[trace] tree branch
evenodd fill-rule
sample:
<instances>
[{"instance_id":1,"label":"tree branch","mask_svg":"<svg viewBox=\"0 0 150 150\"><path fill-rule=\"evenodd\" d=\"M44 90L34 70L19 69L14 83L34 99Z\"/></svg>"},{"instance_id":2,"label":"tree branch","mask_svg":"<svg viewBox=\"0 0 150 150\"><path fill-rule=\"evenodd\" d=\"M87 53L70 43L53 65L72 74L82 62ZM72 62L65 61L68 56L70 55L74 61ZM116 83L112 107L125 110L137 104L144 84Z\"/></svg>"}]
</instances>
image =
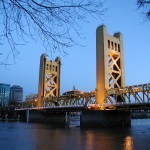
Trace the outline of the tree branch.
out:
<instances>
[{"instance_id":1,"label":"tree branch","mask_svg":"<svg viewBox=\"0 0 150 150\"><path fill-rule=\"evenodd\" d=\"M72 46L77 44L79 45L81 44L75 41L74 35L77 35L80 39L82 34L80 30L81 23L86 21L87 16L89 15L97 17L101 17L105 13L106 9L103 9L103 2L100 0L59 0L59 3L48 0L37 0L39 1L33 0L0 0L0 13L3 17L3 20L0 20L1 28L0 34L1 38L1 43L7 39L7 41L10 46L11 54L14 58L18 54L17 47L19 45L26 44L29 38L36 40L40 38L43 42L43 44L47 51L53 52L57 51L64 52L64 49Z\"/></svg>"},{"instance_id":2,"label":"tree branch","mask_svg":"<svg viewBox=\"0 0 150 150\"><path fill-rule=\"evenodd\" d=\"M137 5L139 10L140 8L144 9L144 12L143 13L147 20L150 20L150 0L137 0Z\"/></svg>"}]
</instances>

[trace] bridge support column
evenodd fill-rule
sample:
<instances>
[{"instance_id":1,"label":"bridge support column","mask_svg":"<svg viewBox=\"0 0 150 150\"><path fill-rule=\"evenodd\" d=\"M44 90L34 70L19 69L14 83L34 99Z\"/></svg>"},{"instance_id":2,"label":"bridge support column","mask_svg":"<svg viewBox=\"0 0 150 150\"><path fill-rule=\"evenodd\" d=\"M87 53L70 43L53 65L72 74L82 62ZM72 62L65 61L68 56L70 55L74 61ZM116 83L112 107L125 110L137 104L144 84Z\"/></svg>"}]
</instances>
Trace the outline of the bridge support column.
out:
<instances>
[{"instance_id":1,"label":"bridge support column","mask_svg":"<svg viewBox=\"0 0 150 150\"><path fill-rule=\"evenodd\" d=\"M67 124L69 120L68 117L68 112L66 112L66 122Z\"/></svg>"},{"instance_id":2,"label":"bridge support column","mask_svg":"<svg viewBox=\"0 0 150 150\"><path fill-rule=\"evenodd\" d=\"M30 109L26 110L26 122L41 122L41 119L42 115L41 111L37 110L28 110Z\"/></svg>"},{"instance_id":3,"label":"bridge support column","mask_svg":"<svg viewBox=\"0 0 150 150\"><path fill-rule=\"evenodd\" d=\"M80 121L80 126L83 127L121 127L130 126L131 124L131 116L130 111L113 110L88 110L84 109L86 110L82 110Z\"/></svg>"},{"instance_id":4,"label":"bridge support column","mask_svg":"<svg viewBox=\"0 0 150 150\"><path fill-rule=\"evenodd\" d=\"M29 112L30 114L29 110L26 110L26 121L28 124L29 120L29 114L30 116Z\"/></svg>"}]
</instances>

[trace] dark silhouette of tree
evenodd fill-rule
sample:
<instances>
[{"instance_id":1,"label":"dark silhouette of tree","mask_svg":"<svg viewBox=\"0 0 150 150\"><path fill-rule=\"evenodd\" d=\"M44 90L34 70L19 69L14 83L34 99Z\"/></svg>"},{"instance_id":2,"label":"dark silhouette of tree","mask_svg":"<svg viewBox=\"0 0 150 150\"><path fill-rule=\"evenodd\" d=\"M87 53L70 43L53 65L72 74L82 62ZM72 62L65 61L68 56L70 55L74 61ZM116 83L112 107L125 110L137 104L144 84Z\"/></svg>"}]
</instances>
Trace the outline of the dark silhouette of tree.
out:
<instances>
[{"instance_id":1,"label":"dark silhouette of tree","mask_svg":"<svg viewBox=\"0 0 150 150\"><path fill-rule=\"evenodd\" d=\"M104 14L105 9L103 9L103 2L100 0L0 0L0 25L1 29L0 30L0 45L4 44L4 41L8 43L10 47L10 52L5 59L1 64L7 64L8 58L11 54L14 58L18 55L17 45L25 44L29 41L26 40L29 38L36 40L40 39L45 47L47 51L54 52L58 51L61 52L65 52L64 49L73 45L77 44L74 35L78 35L81 39L81 33L80 28L81 22L86 22L86 16L91 15L94 17L99 17Z\"/></svg>"},{"instance_id":2,"label":"dark silhouette of tree","mask_svg":"<svg viewBox=\"0 0 150 150\"><path fill-rule=\"evenodd\" d=\"M137 0L138 9L139 8L140 8L144 9L143 13L145 17L146 20L150 20L150 0Z\"/></svg>"}]
</instances>

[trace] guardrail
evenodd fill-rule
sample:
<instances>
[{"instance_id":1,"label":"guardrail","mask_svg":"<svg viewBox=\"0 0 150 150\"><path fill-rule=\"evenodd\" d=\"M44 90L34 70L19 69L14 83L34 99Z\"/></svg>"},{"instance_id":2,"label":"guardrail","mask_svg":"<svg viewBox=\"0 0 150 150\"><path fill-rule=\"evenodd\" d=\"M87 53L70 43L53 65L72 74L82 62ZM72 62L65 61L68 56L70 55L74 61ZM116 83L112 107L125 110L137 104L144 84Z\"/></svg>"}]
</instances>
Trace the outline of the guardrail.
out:
<instances>
[{"instance_id":1,"label":"guardrail","mask_svg":"<svg viewBox=\"0 0 150 150\"><path fill-rule=\"evenodd\" d=\"M93 106L98 107L103 107L116 106L126 106L129 105L127 106L132 105L136 105L134 106L139 105L145 105L149 104L150 106L150 102L141 102L143 103L137 102L117 102L115 103L106 103L96 104L92 104L88 105L91 106L95 107Z\"/></svg>"},{"instance_id":2,"label":"guardrail","mask_svg":"<svg viewBox=\"0 0 150 150\"><path fill-rule=\"evenodd\" d=\"M17 108L14 110L29 110L27 109L32 110L36 110L47 109L51 109L49 108L54 109L68 108L82 108L85 106L81 105L83 106L79 105L74 106L76 105L71 105L69 106L53 106L43 107L45 106L41 107L35 107L29 108L31 107L21 108Z\"/></svg>"}]
</instances>

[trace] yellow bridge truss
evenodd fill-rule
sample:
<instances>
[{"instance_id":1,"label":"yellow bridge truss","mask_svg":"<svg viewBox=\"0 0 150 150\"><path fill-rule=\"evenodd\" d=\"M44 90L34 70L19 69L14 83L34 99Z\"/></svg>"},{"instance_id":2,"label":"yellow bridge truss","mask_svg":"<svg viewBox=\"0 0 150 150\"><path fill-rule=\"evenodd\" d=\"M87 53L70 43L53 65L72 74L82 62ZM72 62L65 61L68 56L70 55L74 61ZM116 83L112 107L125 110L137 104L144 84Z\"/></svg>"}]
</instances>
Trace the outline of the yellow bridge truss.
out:
<instances>
[{"instance_id":1,"label":"yellow bridge truss","mask_svg":"<svg viewBox=\"0 0 150 150\"><path fill-rule=\"evenodd\" d=\"M145 104L150 103L150 83L147 84L143 84L131 86L127 86L121 89L117 88L116 89L106 90L106 95L105 99L107 103L96 104L96 102L95 98L96 92L95 91L89 92L82 92L79 94L71 94L63 96L64 95L57 97L45 97L41 100L42 102L42 108L59 106L61 107L68 106L66 107L77 106L87 107L90 106L101 106L105 107L110 106L122 105L129 104ZM31 100L30 100L20 103L19 102L17 108L32 108L36 107L37 100L36 98Z\"/></svg>"}]
</instances>

